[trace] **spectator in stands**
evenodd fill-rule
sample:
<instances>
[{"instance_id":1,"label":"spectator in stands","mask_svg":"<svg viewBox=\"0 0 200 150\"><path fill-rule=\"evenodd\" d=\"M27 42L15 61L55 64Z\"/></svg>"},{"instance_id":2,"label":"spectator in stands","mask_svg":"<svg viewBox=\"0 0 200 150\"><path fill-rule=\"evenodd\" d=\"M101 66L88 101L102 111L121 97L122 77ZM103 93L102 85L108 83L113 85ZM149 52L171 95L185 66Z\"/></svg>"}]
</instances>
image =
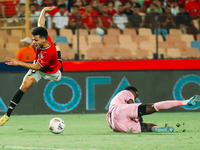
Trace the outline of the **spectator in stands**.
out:
<instances>
[{"instance_id":1,"label":"spectator in stands","mask_svg":"<svg viewBox=\"0 0 200 150\"><path fill-rule=\"evenodd\" d=\"M32 45L31 44L32 40L31 39L27 37L28 38L25 38L21 40L22 46L24 48L19 49L16 55L16 58L21 61L26 62L33 62L36 56L35 50L34 49Z\"/></svg>"},{"instance_id":2,"label":"spectator in stands","mask_svg":"<svg viewBox=\"0 0 200 150\"><path fill-rule=\"evenodd\" d=\"M144 0L142 8L142 9L145 13L146 11L150 6L152 2L152 0Z\"/></svg>"},{"instance_id":3,"label":"spectator in stands","mask_svg":"<svg viewBox=\"0 0 200 150\"><path fill-rule=\"evenodd\" d=\"M114 7L113 7L116 11L120 5L124 5L123 4L120 0L116 0L112 1L114 2Z\"/></svg>"},{"instance_id":4,"label":"spectator in stands","mask_svg":"<svg viewBox=\"0 0 200 150\"><path fill-rule=\"evenodd\" d=\"M108 14L112 16L115 16L113 15L117 14L117 12L114 8L114 2L112 1L108 1L106 5L108 6Z\"/></svg>"},{"instance_id":5,"label":"spectator in stands","mask_svg":"<svg viewBox=\"0 0 200 150\"><path fill-rule=\"evenodd\" d=\"M158 30L158 34L161 34L163 36L164 40L166 39L166 35L167 35L170 28L175 28L176 26L175 22L175 18L171 13L171 6L169 5L168 4L165 8L165 13L164 13L159 17L160 27ZM154 32L155 34L155 31Z\"/></svg>"},{"instance_id":6,"label":"spectator in stands","mask_svg":"<svg viewBox=\"0 0 200 150\"><path fill-rule=\"evenodd\" d=\"M40 12L38 11L36 11L36 6L37 8L36 4L32 3L34 4L30 4L30 10L29 15L30 13L30 20L29 18L31 25L29 26L36 27L37 27L38 18L40 14Z\"/></svg>"},{"instance_id":7,"label":"spectator in stands","mask_svg":"<svg viewBox=\"0 0 200 150\"><path fill-rule=\"evenodd\" d=\"M59 10L60 11L56 13L53 17L53 25L52 25L54 29L56 29L58 36L59 34L59 29L63 29L68 27L69 21L69 17L68 19L67 13L68 13L65 8L65 4L62 4L58 6Z\"/></svg>"},{"instance_id":8,"label":"spectator in stands","mask_svg":"<svg viewBox=\"0 0 200 150\"><path fill-rule=\"evenodd\" d=\"M156 6L153 2L150 6L151 10L149 13L146 13L144 21L144 25L143 26L147 28L151 28L153 31L153 29L158 27L159 21L158 23L158 18L160 15L160 13L155 12Z\"/></svg>"},{"instance_id":9,"label":"spectator in stands","mask_svg":"<svg viewBox=\"0 0 200 150\"><path fill-rule=\"evenodd\" d=\"M64 0L52 1L54 0L47 0L47 6L51 7L54 6L55 6L55 8L51 11L47 13L52 17L58 12L59 12L59 8L58 7L59 5L64 4L65 4ZM66 9L65 9L66 11L68 10ZM57 5L57 6L56 6L56 5Z\"/></svg>"},{"instance_id":10,"label":"spectator in stands","mask_svg":"<svg viewBox=\"0 0 200 150\"><path fill-rule=\"evenodd\" d=\"M13 15L16 15L16 10L17 12L16 8L18 7L19 1L20 0L14 0L10 1L4 0L2 0L0 1L2 14L3 18L9 17L8 18L15 16Z\"/></svg>"},{"instance_id":11,"label":"spectator in stands","mask_svg":"<svg viewBox=\"0 0 200 150\"><path fill-rule=\"evenodd\" d=\"M139 0L131 0L132 4L132 7L135 8L136 7L137 8L141 8L141 6L137 1Z\"/></svg>"},{"instance_id":12,"label":"spectator in stands","mask_svg":"<svg viewBox=\"0 0 200 150\"><path fill-rule=\"evenodd\" d=\"M123 30L127 27L128 23L128 19L126 15L124 13L123 5L120 5L118 8L118 13L113 16L113 18L114 26L118 28L122 31Z\"/></svg>"},{"instance_id":13,"label":"spectator in stands","mask_svg":"<svg viewBox=\"0 0 200 150\"><path fill-rule=\"evenodd\" d=\"M102 7L101 11L100 22L101 20L100 25L101 23L100 27L105 31L103 32L107 33L107 29L110 28L112 28L113 24L113 19L112 18L108 13L108 6L104 4Z\"/></svg>"},{"instance_id":14,"label":"spectator in stands","mask_svg":"<svg viewBox=\"0 0 200 150\"><path fill-rule=\"evenodd\" d=\"M76 30L78 24L78 27L81 27L81 21L80 23L81 16L79 14L79 7L75 5L76 6L73 6L72 12L68 14L69 18L69 24L68 28L72 30L73 34L75 34L75 30Z\"/></svg>"},{"instance_id":15,"label":"spectator in stands","mask_svg":"<svg viewBox=\"0 0 200 150\"><path fill-rule=\"evenodd\" d=\"M100 15L99 5L98 0L93 0L91 3L91 4L93 11L93 12L97 13L94 15L98 15L96 16Z\"/></svg>"},{"instance_id":16,"label":"spectator in stands","mask_svg":"<svg viewBox=\"0 0 200 150\"><path fill-rule=\"evenodd\" d=\"M197 32L198 32L194 25L192 21L191 15L187 12L186 13L185 9L183 5L181 5L179 11L180 9L180 13L177 14L176 19L176 23L178 27L179 28L181 29L183 33L193 34L195 40L196 38L197 40Z\"/></svg>"},{"instance_id":17,"label":"spectator in stands","mask_svg":"<svg viewBox=\"0 0 200 150\"><path fill-rule=\"evenodd\" d=\"M126 1L125 3L124 10L124 15L125 13L128 17L128 15L133 15L132 4L132 2L130 1Z\"/></svg>"},{"instance_id":18,"label":"spectator in stands","mask_svg":"<svg viewBox=\"0 0 200 150\"><path fill-rule=\"evenodd\" d=\"M76 0L76 2L77 3L73 4L79 7L79 14L82 15L86 13L86 10L85 9L83 0Z\"/></svg>"},{"instance_id":19,"label":"spectator in stands","mask_svg":"<svg viewBox=\"0 0 200 150\"><path fill-rule=\"evenodd\" d=\"M129 23L133 29L134 28L135 28L137 33L138 33L138 27L139 29L142 25L142 17L139 13L140 11L140 7L139 6L135 6L133 11L134 11L133 15L128 15L128 19Z\"/></svg>"},{"instance_id":20,"label":"spectator in stands","mask_svg":"<svg viewBox=\"0 0 200 150\"><path fill-rule=\"evenodd\" d=\"M181 5L180 8L180 12L177 14L176 19L176 23L178 27L179 28L181 29L183 33L187 33L187 28L189 28L192 24L192 19L189 13L185 11L185 9L183 5Z\"/></svg>"},{"instance_id":21,"label":"spectator in stands","mask_svg":"<svg viewBox=\"0 0 200 150\"><path fill-rule=\"evenodd\" d=\"M171 13L175 16L179 13L179 9L178 0L173 0L171 7Z\"/></svg>"},{"instance_id":22,"label":"spectator in stands","mask_svg":"<svg viewBox=\"0 0 200 150\"><path fill-rule=\"evenodd\" d=\"M192 18L197 18L200 13L200 9L199 2L198 2L194 0L189 0L185 2L185 10L190 14Z\"/></svg>"},{"instance_id":23,"label":"spectator in stands","mask_svg":"<svg viewBox=\"0 0 200 150\"><path fill-rule=\"evenodd\" d=\"M163 8L162 10L161 2L157 0L153 0L152 4L149 5L151 6L147 9L147 13L151 12L152 10L152 5L154 5L155 9L154 7L154 11L157 13L161 13L159 14L163 13Z\"/></svg>"},{"instance_id":24,"label":"spectator in stands","mask_svg":"<svg viewBox=\"0 0 200 150\"><path fill-rule=\"evenodd\" d=\"M87 4L85 8L86 8L86 13L84 13L81 20L83 24L84 28L88 30L88 33L90 33L90 30L93 29L94 29L99 26L99 21L100 23L99 17L98 17L94 14L96 14L93 10L92 12L92 8L90 4Z\"/></svg>"},{"instance_id":25,"label":"spectator in stands","mask_svg":"<svg viewBox=\"0 0 200 150\"><path fill-rule=\"evenodd\" d=\"M16 17L25 17L25 4L24 3L20 3L18 13L17 11Z\"/></svg>"}]
</instances>

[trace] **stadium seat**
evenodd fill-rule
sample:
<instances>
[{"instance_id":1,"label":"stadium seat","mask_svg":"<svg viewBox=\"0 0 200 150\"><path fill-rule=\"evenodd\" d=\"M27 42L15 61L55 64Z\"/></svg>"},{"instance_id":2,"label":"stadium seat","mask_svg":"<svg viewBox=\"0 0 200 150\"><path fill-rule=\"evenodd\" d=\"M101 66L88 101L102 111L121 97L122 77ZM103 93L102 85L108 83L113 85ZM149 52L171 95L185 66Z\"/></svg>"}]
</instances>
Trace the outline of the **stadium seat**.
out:
<instances>
[{"instance_id":1,"label":"stadium seat","mask_svg":"<svg viewBox=\"0 0 200 150\"><path fill-rule=\"evenodd\" d=\"M200 41L200 34L197 34L197 41Z\"/></svg>"},{"instance_id":2,"label":"stadium seat","mask_svg":"<svg viewBox=\"0 0 200 150\"><path fill-rule=\"evenodd\" d=\"M175 35L167 34L166 37L166 41L169 42L181 41L181 36L179 35Z\"/></svg>"},{"instance_id":3,"label":"stadium seat","mask_svg":"<svg viewBox=\"0 0 200 150\"><path fill-rule=\"evenodd\" d=\"M182 35L182 33L181 29L170 29L169 32L169 34L174 35Z\"/></svg>"},{"instance_id":4,"label":"stadium seat","mask_svg":"<svg viewBox=\"0 0 200 150\"><path fill-rule=\"evenodd\" d=\"M103 54L103 47L101 46L94 46L90 47L86 54L86 58L88 59L92 59L96 60L101 59L101 58Z\"/></svg>"},{"instance_id":5,"label":"stadium seat","mask_svg":"<svg viewBox=\"0 0 200 150\"><path fill-rule=\"evenodd\" d=\"M150 52L155 52L156 44L155 42L147 41L149 42L144 41L140 41L142 42L139 42L139 48L144 50L148 50Z\"/></svg>"},{"instance_id":6,"label":"stadium seat","mask_svg":"<svg viewBox=\"0 0 200 150\"><path fill-rule=\"evenodd\" d=\"M68 41L71 45L72 42L72 39L73 35L72 30L68 29L60 29L60 36L66 36L68 40Z\"/></svg>"},{"instance_id":7,"label":"stadium seat","mask_svg":"<svg viewBox=\"0 0 200 150\"><path fill-rule=\"evenodd\" d=\"M191 48L197 48L199 51L200 53L200 41L192 41L191 44Z\"/></svg>"},{"instance_id":8,"label":"stadium seat","mask_svg":"<svg viewBox=\"0 0 200 150\"><path fill-rule=\"evenodd\" d=\"M120 48L124 48L130 50L131 52L132 57L135 57L136 59L136 53L138 49L138 44L135 42L133 42L129 44L123 44L123 43L119 45Z\"/></svg>"},{"instance_id":9,"label":"stadium seat","mask_svg":"<svg viewBox=\"0 0 200 150\"><path fill-rule=\"evenodd\" d=\"M55 39L55 43L68 43L68 40L66 36L56 36Z\"/></svg>"},{"instance_id":10,"label":"stadium seat","mask_svg":"<svg viewBox=\"0 0 200 150\"><path fill-rule=\"evenodd\" d=\"M7 44L6 42L6 52L11 52L9 53L13 56L11 57L15 57L20 47L19 43L8 42Z\"/></svg>"},{"instance_id":11,"label":"stadium seat","mask_svg":"<svg viewBox=\"0 0 200 150\"><path fill-rule=\"evenodd\" d=\"M18 36L8 36L7 38L7 42L10 43L18 43L19 45L21 38Z\"/></svg>"},{"instance_id":12,"label":"stadium seat","mask_svg":"<svg viewBox=\"0 0 200 150\"><path fill-rule=\"evenodd\" d=\"M82 36L86 36L87 38L88 34L88 30L86 29L79 29L79 35ZM77 29L75 32L75 35L77 35Z\"/></svg>"},{"instance_id":13,"label":"stadium seat","mask_svg":"<svg viewBox=\"0 0 200 150\"><path fill-rule=\"evenodd\" d=\"M48 34L50 37L53 43L55 43L55 38L57 35L56 30L54 29L47 29L48 33Z\"/></svg>"},{"instance_id":14,"label":"stadium seat","mask_svg":"<svg viewBox=\"0 0 200 150\"><path fill-rule=\"evenodd\" d=\"M156 44L156 35L152 34L154 35L148 35L149 42L150 41L154 41ZM159 43L161 41L163 41L163 39L162 35L158 35L158 39Z\"/></svg>"},{"instance_id":15,"label":"stadium seat","mask_svg":"<svg viewBox=\"0 0 200 150\"><path fill-rule=\"evenodd\" d=\"M101 43L101 37L98 35L88 35L88 45L91 45L93 43Z\"/></svg>"},{"instance_id":16,"label":"stadium seat","mask_svg":"<svg viewBox=\"0 0 200 150\"><path fill-rule=\"evenodd\" d=\"M68 54L71 50L72 52L71 48L70 48L68 43L56 43L56 45L60 48L61 54L62 59L64 60L68 59Z\"/></svg>"},{"instance_id":17,"label":"stadium seat","mask_svg":"<svg viewBox=\"0 0 200 150\"><path fill-rule=\"evenodd\" d=\"M130 35L134 37L136 34L136 30L134 29L127 28L123 30L123 34L126 35Z\"/></svg>"},{"instance_id":18,"label":"stadium seat","mask_svg":"<svg viewBox=\"0 0 200 150\"><path fill-rule=\"evenodd\" d=\"M25 36L25 34L23 30L21 29L12 29L11 32L11 36L17 36L21 39L23 39Z\"/></svg>"},{"instance_id":19,"label":"stadium seat","mask_svg":"<svg viewBox=\"0 0 200 150\"><path fill-rule=\"evenodd\" d=\"M167 51L167 57L170 58L181 58L181 53L180 49L176 48L168 48Z\"/></svg>"},{"instance_id":20,"label":"stadium seat","mask_svg":"<svg viewBox=\"0 0 200 150\"><path fill-rule=\"evenodd\" d=\"M109 28L107 31L108 36L109 35L113 35L117 36L121 34L119 29L117 29Z\"/></svg>"},{"instance_id":21,"label":"stadium seat","mask_svg":"<svg viewBox=\"0 0 200 150\"><path fill-rule=\"evenodd\" d=\"M187 58L199 58L199 50L196 48L187 48L186 53Z\"/></svg>"},{"instance_id":22,"label":"stadium seat","mask_svg":"<svg viewBox=\"0 0 200 150\"><path fill-rule=\"evenodd\" d=\"M184 41L176 41L173 43L174 47L175 48L179 48L182 52L183 50L184 52L187 47L187 43Z\"/></svg>"},{"instance_id":23,"label":"stadium seat","mask_svg":"<svg viewBox=\"0 0 200 150\"><path fill-rule=\"evenodd\" d=\"M133 42L131 35L119 35L119 44L129 44Z\"/></svg>"},{"instance_id":24,"label":"stadium seat","mask_svg":"<svg viewBox=\"0 0 200 150\"><path fill-rule=\"evenodd\" d=\"M152 32L150 28L139 28L138 31L139 31L139 35L152 35Z\"/></svg>"},{"instance_id":25,"label":"stadium seat","mask_svg":"<svg viewBox=\"0 0 200 150\"><path fill-rule=\"evenodd\" d=\"M137 52L137 59L148 59L149 53L148 51L139 49Z\"/></svg>"},{"instance_id":26,"label":"stadium seat","mask_svg":"<svg viewBox=\"0 0 200 150\"><path fill-rule=\"evenodd\" d=\"M118 51L119 53L119 46L118 45L114 45L110 44L111 45L106 45L103 50L103 54L102 58L105 59L116 59L120 57Z\"/></svg>"},{"instance_id":27,"label":"stadium seat","mask_svg":"<svg viewBox=\"0 0 200 150\"><path fill-rule=\"evenodd\" d=\"M83 44L87 44L86 37L84 36L79 36L79 44ZM74 35L72 39L73 43L73 48L75 44L76 46L78 44L77 41L77 35Z\"/></svg>"},{"instance_id":28,"label":"stadium seat","mask_svg":"<svg viewBox=\"0 0 200 150\"><path fill-rule=\"evenodd\" d=\"M162 48L158 48L158 54L160 59L162 54L164 58L167 57L166 54L166 50Z\"/></svg>"},{"instance_id":29,"label":"stadium seat","mask_svg":"<svg viewBox=\"0 0 200 150\"><path fill-rule=\"evenodd\" d=\"M145 35L137 35L133 37L133 40L134 42L147 41L149 40L149 36Z\"/></svg>"},{"instance_id":30,"label":"stadium seat","mask_svg":"<svg viewBox=\"0 0 200 150\"><path fill-rule=\"evenodd\" d=\"M3 37L5 36L0 36L0 50L3 50L5 46L6 41L7 43L7 38Z\"/></svg>"},{"instance_id":31,"label":"stadium seat","mask_svg":"<svg viewBox=\"0 0 200 150\"><path fill-rule=\"evenodd\" d=\"M131 59L132 58L131 51L128 49L124 48L120 48L118 53L119 59ZM115 59L118 59L116 56Z\"/></svg>"},{"instance_id":32,"label":"stadium seat","mask_svg":"<svg viewBox=\"0 0 200 150\"><path fill-rule=\"evenodd\" d=\"M172 43L164 42L158 42L158 48L160 48L165 49L165 50L169 48L173 48L173 47Z\"/></svg>"},{"instance_id":33,"label":"stadium seat","mask_svg":"<svg viewBox=\"0 0 200 150\"><path fill-rule=\"evenodd\" d=\"M103 42L105 45L114 44L119 44L118 36L114 35L107 35L109 34L103 36Z\"/></svg>"},{"instance_id":34,"label":"stadium seat","mask_svg":"<svg viewBox=\"0 0 200 150\"><path fill-rule=\"evenodd\" d=\"M190 47L192 41L194 41L194 39L193 35L186 34L182 34L181 37L182 41L183 41L187 42L187 46Z\"/></svg>"}]
</instances>

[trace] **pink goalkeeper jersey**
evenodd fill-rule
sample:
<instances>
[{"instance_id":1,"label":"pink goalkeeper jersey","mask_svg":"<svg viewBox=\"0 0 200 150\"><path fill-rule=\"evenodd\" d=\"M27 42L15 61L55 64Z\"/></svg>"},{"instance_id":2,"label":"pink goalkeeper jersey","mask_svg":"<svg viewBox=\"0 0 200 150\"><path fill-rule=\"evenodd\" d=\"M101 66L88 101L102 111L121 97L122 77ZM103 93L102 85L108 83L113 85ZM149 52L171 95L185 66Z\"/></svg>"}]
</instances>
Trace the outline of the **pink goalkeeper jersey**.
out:
<instances>
[{"instance_id":1,"label":"pink goalkeeper jersey","mask_svg":"<svg viewBox=\"0 0 200 150\"><path fill-rule=\"evenodd\" d=\"M116 106L122 104L127 104L127 101L131 99L135 101L136 101L134 96L131 92L127 90L122 90L124 91L119 92L112 100L109 107L109 111L110 111Z\"/></svg>"}]
</instances>

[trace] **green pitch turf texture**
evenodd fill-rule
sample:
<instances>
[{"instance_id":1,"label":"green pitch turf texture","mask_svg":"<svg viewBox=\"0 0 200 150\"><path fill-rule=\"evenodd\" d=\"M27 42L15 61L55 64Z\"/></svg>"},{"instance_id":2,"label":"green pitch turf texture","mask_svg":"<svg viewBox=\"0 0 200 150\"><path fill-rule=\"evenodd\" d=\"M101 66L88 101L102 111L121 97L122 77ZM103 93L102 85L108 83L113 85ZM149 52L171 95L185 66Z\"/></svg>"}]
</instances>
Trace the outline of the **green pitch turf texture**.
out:
<instances>
[{"instance_id":1,"label":"green pitch turf texture","mask_svg":"<svg viewBox=\"0 0 200 150\"><path fill-rule=\"evenodd\" d=\"M125 133L117 133L112 131L108 126L105 118L106 114L75 114L53 115L15 115L11 116L10 120L2 127L0 127L0 149L17 149L24 150L22 149L51 150L63 150L67 149L74 150L89 150L87 149L96 150L128 150L132 149L145 150L200 150L200 112L184 112L182 113L159 113L150 115L144 117L145 122L150 122L155 123L160 126L165 126L166 122L168 126L172 126L176 129L174 133L141 133L137 134ZM49 131L48 126L49 121L54 117L59 117L63 119L66 123L66 127L63 133L59 134L54 134ZM180 127L175 126L179 122Z\"/></svg>"}]
</instances>

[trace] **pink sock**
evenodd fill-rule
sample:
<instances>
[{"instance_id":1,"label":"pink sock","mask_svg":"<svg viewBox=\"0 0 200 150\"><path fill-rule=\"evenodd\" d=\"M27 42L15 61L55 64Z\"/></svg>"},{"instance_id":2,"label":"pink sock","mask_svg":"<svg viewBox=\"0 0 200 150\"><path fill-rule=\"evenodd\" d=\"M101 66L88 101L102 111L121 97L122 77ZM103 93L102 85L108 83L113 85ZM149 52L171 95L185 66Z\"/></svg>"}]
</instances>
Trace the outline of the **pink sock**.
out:
<instances>
[{"instance_id":1,"label":"pink sock","mask_svg":"<svg viewBox=\"0 0 200 150\"><path fill-rule=\"evenodd\" d=\"M153 104L155 105L153 105L156 111L167 109L174 108L172 107L182 106L183 105L183 101L180 101L171 100L167 101L163 101L155 103Z\"/></svg>"}]
</instances>

